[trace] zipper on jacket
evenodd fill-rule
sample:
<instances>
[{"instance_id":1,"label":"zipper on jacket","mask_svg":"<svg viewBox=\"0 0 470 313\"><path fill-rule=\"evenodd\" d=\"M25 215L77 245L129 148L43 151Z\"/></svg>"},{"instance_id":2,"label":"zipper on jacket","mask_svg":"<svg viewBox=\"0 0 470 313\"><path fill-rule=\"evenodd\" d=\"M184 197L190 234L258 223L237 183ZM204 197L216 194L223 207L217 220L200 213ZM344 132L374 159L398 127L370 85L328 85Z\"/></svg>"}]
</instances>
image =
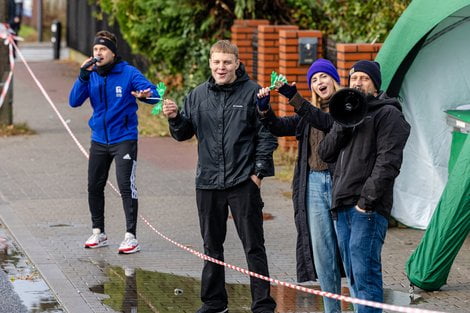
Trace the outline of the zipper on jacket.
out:
<instances>
[{"instance_id":1,"label":"zipper on jacket","mask_svg":"<svg viewBox=\"0 0 470 313\"><path fill-rule=\"evenodd\" d=\"M105 111L103 120L105 137L106 139L106 143L109 144L108 133L106 121L106 117L108 109L107 94L106 90L107 84L107 76L105 76L104 79L104 95Z\"/></svg>"},{"instance_id":2,"label":"zipper on jacket","mask_svg":"<svg viewBox=\"0 0 470 313\"><path fill-rule=\"evenodd\" d=\"M341 181L343 176L343 165L344 149L346 148L343 148L341 152L340 161L339 159L340 164L339 168L340 172L340 175L336 183L333 183L333 186L340 186ZM332 190L332 192L337 192L336 190ZM335 187L334 189L336 189Z\"/></svg>"},{"instance_id":3,"label":"zipper on jacket","mask_svg":"<svg viewBox=\"0 0 470 313\"><path fill-rule=\"evenodd\" d=\"M225 159L224 138L224 134L226 125L225 124L225 108L227 101L227 93L223 91L222 95L223 99L223 105L219 107L221 111L220 126L220 155L221 159L220 160L222 163L220 167L222 170L222 178L221 187L225 189L226 183L226 164Z\"/></svg>"}]
</instances>

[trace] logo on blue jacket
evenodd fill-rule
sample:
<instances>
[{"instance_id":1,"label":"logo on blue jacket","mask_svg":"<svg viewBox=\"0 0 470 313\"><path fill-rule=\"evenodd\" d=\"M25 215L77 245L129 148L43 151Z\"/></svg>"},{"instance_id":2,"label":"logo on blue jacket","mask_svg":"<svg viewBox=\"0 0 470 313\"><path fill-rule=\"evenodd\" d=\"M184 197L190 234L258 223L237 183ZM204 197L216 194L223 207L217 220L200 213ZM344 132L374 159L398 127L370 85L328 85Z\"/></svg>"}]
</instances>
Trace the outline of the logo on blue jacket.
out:
<instances>
[{"instance_id":1,"label":"logo on blue jacket","mask_svg":"<svg viewBox=\"0 0 470 313\"><path fill-rule=\"evenodd\" d=\"M120 86L116 86L115 90L116 92L116 97L122 97L122 87Z\"/></svg>"}]
</instances>

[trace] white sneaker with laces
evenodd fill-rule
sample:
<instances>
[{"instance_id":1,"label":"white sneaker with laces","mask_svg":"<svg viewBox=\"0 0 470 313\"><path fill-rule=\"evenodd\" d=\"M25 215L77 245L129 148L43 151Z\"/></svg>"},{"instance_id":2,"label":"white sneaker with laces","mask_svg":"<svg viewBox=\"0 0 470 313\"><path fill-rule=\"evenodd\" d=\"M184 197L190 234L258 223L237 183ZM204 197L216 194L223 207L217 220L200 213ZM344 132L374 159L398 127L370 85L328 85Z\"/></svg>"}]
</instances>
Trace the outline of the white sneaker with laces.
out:
<instances>
[{"instance_id":1,"label":"white sneaker with laces","mask_svg":"<svg viewBox=\"0 0 470 313\"><path fill-rule=\"evenodd\" d=\"M96 248L103 247L108 245L106 233L101 233L101 230L98 228L93 228L93 233L88 239L85 243L85 248Z\"/></svg>"},{"instance_id":2,"label":"white sneaker with laces","mask_svg":"<svg viewBox=\"0 0 470 313\"><path fill-rule=\"evenodd\" d=\"M121 244L118 251L121 254L129 254L134 253L140 251L140 246L137 239L135 237L132 233L126 232L125 237L125 238Z\"/></svg>"}]
</instances>

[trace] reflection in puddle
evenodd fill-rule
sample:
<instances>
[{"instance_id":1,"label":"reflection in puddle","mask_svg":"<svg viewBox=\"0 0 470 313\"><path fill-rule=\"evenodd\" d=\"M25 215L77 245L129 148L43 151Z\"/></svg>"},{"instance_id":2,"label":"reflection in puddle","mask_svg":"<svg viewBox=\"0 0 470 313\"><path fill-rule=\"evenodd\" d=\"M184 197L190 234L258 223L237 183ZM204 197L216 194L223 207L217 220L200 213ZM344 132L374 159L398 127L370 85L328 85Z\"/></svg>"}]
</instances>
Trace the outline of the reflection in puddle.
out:
<instances>
[{"instance_id":1,"label":"reflection in puddle","mask_svg":"<svg viewBox=\"0 0 470 313\"><path fill-rule=\"evenodd\" d=\"M95 286L89 289L94 292L109 295L103 302L115 310L121 312L130 313L141 312L176 313L195 312L201 305L199 295L200 281L194 278L141 270L123 269L119 267L108 267L105 271L110 280L103 285ZM277 305L276 312L283 313L323 312L323 302L322 297L301 292L281 286L272 286L272 296L276 299ZM230 313L250 313L251 299L249 285L241 284L226 284L229 301ZM343 311L352 311L350 304L343 302L342 307ZM349 295L348 288L343 288L343 295ZM316 289L318 287L310 287Z\"/></svg>"},{"instance_id":2,"label":"reflection in puddle","mask_svg":"<svg viewBox=\"0 0 470 313\"><path fill-rule=\"evenodd\" d=\"M384 302L390 304L401 306L407 306L414 305L419 303L423 300L421 296L415 294L412 299L411 297L410 299L410 294L405 292L400 292L387 289L385 289L384 292Z\"/></svg>"},{"instance_id":3,"label":"reflection in puddle","mask_svg":"<svg viewBox=\"0 0 470 313\"><path fill-rule=\"evenodd\" d=\"M110 296L102 302L118 312L131 313L145 313L149 312L170 313L194 313L201 305L199 297L200 281L194 278L162 273L147 271L139 269L123 269L119 267L106 267L105 272L109 279L105 284L92 287L90 290L96 293L105 294ZM272 295L276 300L277 304L276 313L304 313L323 312L323 298L281 286L272 286ZM241 284L226 284L229 301L229 308L231 313L250 313L251 298L249 285ZM411 300L408 293L389 290L385 290L385 302L391 304L405 306L418 303L420 299ZM342 302L342 312L353 312L351 303ZM349 289L343 286L342 295L349 296ZM316 285L308 288L319 289Z\"/></svg>"},{"instance_id":4,"label":"reflection in puddle","mask_svg":"<svg viewBox=\"0 0 470 313\"><path fill-rule=\"evenodd\" d=\"M33 313L38 312L56 313L63 312L48 286L30 262L28 258L18 249L6 233L6 230L0 227L0 238L7 238L3 242L5 246L0 253L0 270L3 270L8 276L9 280L13 286L14 290L19 296L28 311Z\"/></svg>"}]
</instances>

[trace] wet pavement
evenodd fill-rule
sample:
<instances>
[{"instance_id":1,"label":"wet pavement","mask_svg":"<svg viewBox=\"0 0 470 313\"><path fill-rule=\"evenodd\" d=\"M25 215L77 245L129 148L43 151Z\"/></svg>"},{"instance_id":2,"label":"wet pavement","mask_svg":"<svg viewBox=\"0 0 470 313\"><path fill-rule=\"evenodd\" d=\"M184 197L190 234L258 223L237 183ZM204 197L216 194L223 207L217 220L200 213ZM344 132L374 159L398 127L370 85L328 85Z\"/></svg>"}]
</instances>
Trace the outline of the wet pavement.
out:
<instances>
[{"instance_id":1,"label":"wet pavement","mask_svg":"<svg viewBox=\"0 0 470 313\"><path fill-rule=\"evenodd\" d=\"M40 312L55 313L64 312L47 284L33 265L21 250L8 231L0 223L0 239L2 239L2 243L0 247L0 288L2 296L0 298L0 312L10 313L19 312Z\"/></svg>"},{"instance_id":2,"label":"wet pavement","mask_svg":"<svg viewBox=\"0 0 470 313\"><path fill-rule=\"evenodd\" d=\"M110 246L95 250L83 249L83 243L91 233L86 190L87 162L27 73L24 66L20 63L15 67L14 114L15 123L25 122L38 133L31 136L0 138L0 217L37 270L44 278L65 311L81 313L94 312L136 312L135 307L140 312L194 312L199 306L199 282L203 261L166 240L139 219L137 235L142 245L142 251L133 255L118 255L117 248L124 236L124 217L120 197L108 186L106 190L106 224ZM173 240L195 250L202 251L195 200L194 179L196 156L195 142L178 143L170 138L141 138L139 145L139 162L137 173L140 212L153 227ZM438 292L415 291L419 300L411 301L408 296L409 283L404 272L404 265L424 233L418 230L390 228L383 251L384 282L388 303L449 312L470 312L470 239L466 240L452 267L447 284ZM283 195L290 190L290 184L269 177L263 182L262 193L266 213L271 217L265 221L265 238L271 277L295 284L295 249L296 233L291 200ZM30 65L78 140L88 149L89 143L88 120L91 109L86 105L77 109L68 107L68 93L78 72L78 65L63 60L59 61L34 61ZM321 312L321 298L273 285L273 295L278 301L277 312ZM248 277L227 268L226 273L229 295L229 312L249 312ZM225 246L226 262L245 268L246 262L233 222L229 220ZM110 181L115 183L114 167L110 173ZM343 302L343 310L348 311L351 305ZM311 287L319 289L317 283L311 283Z\"/></svg>"},{"instance_id":3,"label":"wet pavement","mask_svg":"<svg viewBox=\"0 0 470 313\"><path fill-rule=\"evenodd\" d=\"M200 306L199 294L200 280L190 277L128 268L112 267L106 266L104 271L108 277L107 283L89 288L94 292L110 296L103 302L119 312L132 312L132 308L138 308L137 312L158 312L162 313L181 312L195 312ZM283 303L282 312L317 312L323 310L322 298L318 296L310 296L283 286L274 286L272 290L273 296L278 303ZM249 284L229 283L226 287L229 298L232 299L230 313L249 313L251 302ZM343 303L343 311L351 309L347 303ZM307 286L303 286L319 290L317 286ZM348 291L346 287L342 292L348 296Z\"/></svg>"},{"instance_id":4,"label":"wet pavement","mask_svg":"<svg viewBox=\"0 0 470 313\"><path fill-rule=\"evenodd\" d=\"M108 296L102 302L119 312L133 312L136 308L138 312L157 312L161 313L184 312L193 313L200 307L199 294L199 280L191 277L147 271L139 269L104 266L103 271L108 277L106 283L90 287L91 291ZM282 286L272 286L272 293L277 303L283 305L277 309L283 313L323 312L323 301L321 296L311 295ZM230 313L249 313L251 302L249 284L227 284L227 292L230 299L232 299ZM422 297L417 296L411 300L409 293L385 289L385 303L392 303L396 305L405 306L415 305L422 301ZM352 311L352 306L344 301L342 307L342 312ZM302 286L316 290L320 290L319 285L306 285ZM342 295L349 296L349 289L345 286L342 291Z\"/></svg>"}]
</instances>

